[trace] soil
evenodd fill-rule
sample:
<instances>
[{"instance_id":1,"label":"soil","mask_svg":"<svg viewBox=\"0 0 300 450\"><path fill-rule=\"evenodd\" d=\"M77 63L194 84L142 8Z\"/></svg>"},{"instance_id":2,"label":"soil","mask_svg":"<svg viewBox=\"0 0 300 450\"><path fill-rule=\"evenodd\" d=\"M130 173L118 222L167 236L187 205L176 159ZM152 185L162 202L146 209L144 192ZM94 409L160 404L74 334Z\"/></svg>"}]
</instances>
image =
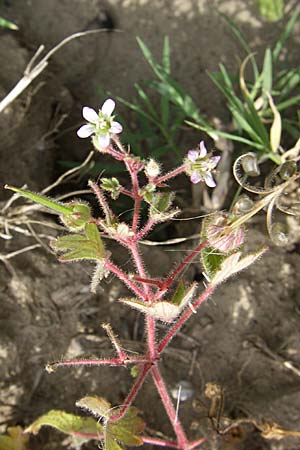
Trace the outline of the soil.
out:
<instances>
[{"instance_id":1,"label":"soil","mask_svg":"<svg viewBox=\"0 0 300 450\"><path fill-rule=\"evenodd\" d=\"M273 24L262 21L253 2L244 0L126 0L1 0L0 15L16 23L20 31L0 30L0 94L3 98L19 79L38 46L44 44L47 50L72 33L99 27L105 30L97 35L81 38L67 45L54 56L46 70L0 116L1 139L0 176L2 182L41 190L53 182L62 170L61 161L82 161L90 149L86 141L77 139L75 132L80 123L82 105L89 105L96 108L100 102L99 87L130 100L135 96L134 83L148 79L150 71L137 46L135 37L140 35L158 58L161 52L163 36L168 35L171 41L173 74L206 114L226 120L224 101L212 86L205 72L216 70L221 61L231 68L243 55L218 13L225 12L239 24L249 41L258 51L275 42L284 25L284 21ZM299 227L293 222L293 240L287 248L278 248L269 242L263 216L252 223L247 238L247 249L254 249L266 243L270 249L257 264L222 286L181 331L167 350L160 367L171 390L183 381L189 382L193 395L180 405L180 416L190 436L196 438L209 435L210 439L201 447L205 450L300 450L300 438L286 437L280 441L264 439L254 425L244 424L223 437L214 432L208 419L209 400L204 396L206 383L217 383L222 387L224 395L223 415L232 420L247 418L278 423L283 429L300 431L300 280ZM50 361L86 355L99 357L110 353L110 344L100 324L109 321L126 347L137 352L143 345L143 318L117 303L117 299L128 293L117 279L110 276L93 295L89 289L92 267L88 264L61 265L47 248L50 236L57 232L36 224L35 231L46 235L43 246L3 261L2 256L35 244L36 240L13 229L11 239L1 239L0 382L0 431L17 424L25 426L50 409L61 409L78 414L75 401L87 394L103 395L114 405L121 404L133 380L126 369L71 368L47 374L43 368ZM151 276L164 275L197 241L189 241L177 246L143 246L143 254ZM137 403L150 430L160 430L164 435L172 436L172 429L149 380L138 396ZM63 450L69 446L59 433L46 429L30 440L31 450ZM164 231L166 237L189 236L199 232L200 224L191 221ZM298 23L287 53L292 62L298 58L300 34ZM202 281L200 261L195 260L186 273L186 279ZM127 270L128 260L125 250L111 247L116 262ZM191 145L200 137L189 131L186 140ZM182 184L183 199L189 198L189 184ZM73 183L60 187L60 193L76 187ZM10 194L2 190L0 196L4 205ZM92 441L83 448L98 448ZM37 216L37 220L52 220L48 216ZM87 182L84 178L79 180L80 189ZM119 110L131 120L125 108ZM159 332L164 333L165 325L161 325Z\"/></svg>"}]
</instances>

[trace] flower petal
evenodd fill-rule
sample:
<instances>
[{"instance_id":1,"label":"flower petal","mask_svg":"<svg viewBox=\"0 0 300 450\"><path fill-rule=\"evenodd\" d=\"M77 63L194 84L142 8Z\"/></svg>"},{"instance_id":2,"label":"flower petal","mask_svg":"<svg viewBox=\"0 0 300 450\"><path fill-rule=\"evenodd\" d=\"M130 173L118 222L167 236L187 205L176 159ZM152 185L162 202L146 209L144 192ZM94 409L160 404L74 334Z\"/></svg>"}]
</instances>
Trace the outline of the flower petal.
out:
<instances>
[{"instance_id":1,"label":"flower petal","mask_svg":"<svg viewBox=\"0 0 300 450\"><path fill-rule=\"evenodd\" d=\"M96 124L99 120L99 117L96 111L93 109L89 107L83 107L82 116L83 114L84 119L85 119L89 122Z\"/></svg>"},{"instance_id":2,"label":"flower petal","mask_svg":"<svg viewBox=\"0 0 300 450\"><path fill-rule=\"evenodd\" d=\"M118 122L116 121L112 121L111 124L111 126L109 130L111 133L116 134L121 133L123 129L122 125Z\"/></svg>"},{"instance_id":3,"label":"flower petal","mask_svg":"<svg viewBox=\"0 0 300 450\"><path fill-rule=\"evenodd\" d=\"M84 125L77 130L77 133L78 137L82 138L86 138L90 136L94 133L95 128L94 125L89 124L85 124L87 125Z\"/></svg>"},{"instance_id":4,"label":"flower petal","mask_svg":"<svg viewBox=\"0 0 300 450\"><path fill-rule=\"evenodd\" d=\"M207 155L207 151L204 141L201 141L199 145L200 150L199 155L200 158L202 158L206 156Z\"/></svg>"},{"instance_id":5,"label":"flower petal","mask_svg":"<svg viewBox=\"0 0 300 450\"><path fill-rule=\"evenodd\" d=\"M199 157L199 151L197 150L189 150L187 156L190 161L195 162Z\"/></svg>"},{"instance_id":6,"label":"flower petal","mask_svg":"<svg viewBox=\"0 0 300 450\"><path fill-rule=\"evenodd\" d=\"M198 183L202 180L202 176L197 172L199 171L194 171L191 176L190 179L193 184L197 184Z\"/></svg>"},{"instance_id":7,"label":"flower petal","mask_svg":"<svg viewBox=\"0 0 300 450\"><path fill-rule=\"evenodd\" d=\"M115 104L114 100L110 99L107 99L104 103L101 109L102 113L107 117L110 117L112 113L115 108Z\"/></svg>"},{"instance_id":8,"label":"flower petal","mask_svg":"<svg viewBox=\"0 0 300 450\"><path fill-rule=\"evenodd\" d=\"M207 186L211 187L212 188L216 187L216 184L211 173L212 172L205 172L207 173L203 173L203 175L202 175Z\"/></svg>"},{"instance_id":9,"label":"flower petal","mask_svg":"<svg viewBox=\"0 0 300 450\"><path fill-rule=\"evenodd\" d=\"M100 148L105 148L109 146L110 141L110 137L109 133L104 133L106 134L101 134L97 136L98 144Z\"/></svg>"},{"instance_id":10,"label":"flower petal","mask_svg":"<svg viewBox=\"0 0 300 450\"><path fill-rule=\"evenodd\" d=\"M221 158L221 156L214 156L210 158L210 161L213 162L213 166L214 164L213 168L215 168L218 164Z\"/></svg>"}]
</instances>

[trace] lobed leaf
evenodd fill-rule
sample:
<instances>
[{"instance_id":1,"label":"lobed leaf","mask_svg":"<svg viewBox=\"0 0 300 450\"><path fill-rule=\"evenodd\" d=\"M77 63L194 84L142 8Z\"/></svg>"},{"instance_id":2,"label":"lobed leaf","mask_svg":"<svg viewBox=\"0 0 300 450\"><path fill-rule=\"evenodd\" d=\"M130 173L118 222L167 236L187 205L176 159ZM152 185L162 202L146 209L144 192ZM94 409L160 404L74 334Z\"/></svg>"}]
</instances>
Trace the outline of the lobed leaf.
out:
<instances>
[{"instance_id":1,"label":"lobed leaf","mask_svg":"<svg viewBox=\"0 0 300 450\"><path fill-rule=\"evenodd\" d=\"M88 411L97 417L109 419L109 412L111 408L111 404L108 401L101 397L95 396L87 396L83 398L76 402L76 406Z\"/></svg>"},{"instance_id":2,"label":"lobed leaf","mask_svg":"<svg viewBox=\"0 0 300 450\"><path fill-rule=\"evenodd\" d=\"M0 450L26 450L28 449L27 444L29 440L29 437L25 435L22 428L18 426L14 427L11 427L7 429L7 434L5 435L0 435Z\"/></svg>"},{"instance_id":3,"label":"lobed leaf","mask_svg":"<svg viewBox=\"0 0 300 450\"><path fill-rule=\"evenodd\" d=\"M24 432L37 434L42 426L49 426L59 431L72 437L75 444L80 445L89 440L97 438L102 431L102 425L92 418L87 418L67 413L65 411L57 410L52 410L41 416L28 427Z\"/></svg>"},{"instance_id":4,"label":"lobed leaf","mask_svg":"<svg viewBox=\"0 0 300 450\"><path fill-rule=\"evenodd\" d=\"M122 448L119 444L123 445L134 446L139 446L143 444L142 438L138 435L143 432L145 425L144 421L138 416L138 410L134 407L130 407L127 411L123 417L116 421L107 421L104 432L105 444L105 450L116 450Z\"/></svg>"}]
</instances>

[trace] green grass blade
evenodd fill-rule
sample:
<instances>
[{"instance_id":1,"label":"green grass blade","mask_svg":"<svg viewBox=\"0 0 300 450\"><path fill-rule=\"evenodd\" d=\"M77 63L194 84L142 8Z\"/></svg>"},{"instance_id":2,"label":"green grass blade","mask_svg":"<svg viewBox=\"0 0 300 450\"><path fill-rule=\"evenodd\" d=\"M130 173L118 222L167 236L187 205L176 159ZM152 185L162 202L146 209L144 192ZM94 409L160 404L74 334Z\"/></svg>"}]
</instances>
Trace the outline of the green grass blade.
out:
<instances>
[{"instance_id":1,"label":"green grass blade","mask_svg":"<svg viewBox=\"0 0 300 450\"><path fill-rule=\"evenodd\" d=\"M298 7L292 15L285 28L280 38L276 44L274 49L273 52L273 58L274 62L278 58L285 43L291 33L300 13L300 7Z\"/></svg>"},{"instance_id":2,"label":"green grass blade","mask_svg":"<svg viewBox=\"0 0 300 450\"><path fill-rule=\"evenodd\" d=\"M244 36L240 29L229 17L222 13L219 13L229 27L232 33L245 51L247 55L251 54L251 49L248 44L247 41ZM251 62L253 69L255 80L259 75L258 67L254 58L251 58Z\"/></svg>"}]
</instances>

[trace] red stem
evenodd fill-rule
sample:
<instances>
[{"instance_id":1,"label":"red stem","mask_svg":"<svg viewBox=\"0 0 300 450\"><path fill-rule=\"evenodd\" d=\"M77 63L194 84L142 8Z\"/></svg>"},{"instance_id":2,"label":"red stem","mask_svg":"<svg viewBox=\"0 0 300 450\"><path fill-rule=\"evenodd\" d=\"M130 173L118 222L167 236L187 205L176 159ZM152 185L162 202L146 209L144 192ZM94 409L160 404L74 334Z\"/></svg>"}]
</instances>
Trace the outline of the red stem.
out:
<instances>
[{"instance_id":1,"label":"red stem","mask_svg":"<svg viewBox=\"0 0 300 450\"><path fill-rule=\"evenodd\" d=\"M161 292L157 294L156 299L161 297L169 288L175 280L177 277L185 268L197 255L203 248L207 246L208 242L206 240L201 243L186 257L179 264L169 277L163 282L161 290L163 292Z\"/></svg>"},{"instance_id":2,"label":"red stem","mask_svg":"<svg viewBox=\"0 0 300 450\"><path fill-rule=\"evenodd\" d=\"M206 442L207 440L207 438L202 438L191 442L189 445L189 450L192 450L199 446L200 446Z\"/></svg>"},{"instance_id":3,"label":"red stem","mask_svg":"<svg viewBox=\"0 0 300 450\"><path fill-rule=\"evenodd\" d=\"M160 177L153 181L157 185L159 185L168 180L175 177L180 174L185 172L185 165L182 165L177 168L163 176Z\"/></svg>"},{"instance_id":4,"label":"red stem","mask_svg":"<svg viewBox=\"0 0 300 450\"><path fill-rule=\"evenodd\" d=\"M149 444L157 446L179 449L178 445L176 442L162 439L145 436L140 436L140 437L144 444ZM78 437L84 437L89 439L100 440L104 438L103 434L99 433L100 434L88 433L74 431L71 435Z\"/></svg>"},{"instance_id":5,"label":"red stem","mask_svg":"<svg viewBox=\"0 0 300 450\"><path fill-rule=\"evenodd\" d=\"M128 357L123 359L119 358L105 359L88 359L68 360L51 363L47 364L46 369L50 372L55 370L60 367L73 366L123 366L131 364L145 364L149 363L149 359L143 356L139 357Z\"/></svg>"},{"instance_id":6,"label":"red stem","mask_svg":"<svg viewBox=\"0 0 300 450\"><path fill-rule=\"evenodd\" d=\"M192 309L188 308L185 312L169 330L158 346L158 353L161 353L170 342L175 335L176 335L179 330L191 316L206 299L212 294L214 290L214 286L208 286L204 292L192 303Z\"/></svg>"},{"instance_id":7,"label":"red stem","mask_svg":"<svg viewBox=\"0 0 300 450\"><path fill-rule=\"evenodd\" d=\"M138 377L130 391L122 406L117 414L110 417L110 421L115 421L121 418L126 412L134 400L139 390L143 384L152 366L152 365L151 361L150 363L145 363L141 370L141 371Z\"/></svg>"},{"instance_id":8,"label":"red stem","mask_svg":"<svg viewBox=\"0 0 300 450\"><path fill-rule=\"evenodd\" d=\"M108 260L105 260L105 265L107 269L115 274L119 279L123 281L126 286L136 294L136 295L144 300L146 300L146 295L130 280L124 272Z\"/></svg>"},{"instance_id":9,"label":"red stem","mask_svg":"<svg viewBox=\"0 0 300 450\"><path fill-rule=\"evenodd\" d=\"M175 409L168 393L165 385L157 366L153 366L151 372L154 381L163 403L176 435L178 442L178 447L182 450L188 448L188 442L181 424L177 416Z\"/></svg>"},{"instance_id":10,"label":"red stem","mask_svg":"<svg viewBox=\"0 0 300 450\"><path fill-rule=\"evenodd\" d=\"M134 236L134 240L137 242L142 240L151 230L155 223L152 219L149 219L147 223L146 224L143 229Z\"/></svg>"},{"instance_id":11,"label":"red stem","mask_svg":"<svg viewBox=\"0 0 300 450\"><path fill-rule=\"evenodd\" d=\"M151 444L156 446L167 447L172 448L179 449L179 447L177 443L173 441L165 440L151 437L143 436L141 438L144 444Z\"/></svg>"},{"instance_id":12,"label":"red stem","mask_svg":"<svg viewBox=\"0 0 300 450\"><path fill-rule=\"evenodd\" d=\"M162 287L162 283L161 281L149 278L145 278L137 276L136 277L135 275L134 280L139 283L143 283L155 286L158 288L160 288Z\"/></svg>"}]
</instances>

